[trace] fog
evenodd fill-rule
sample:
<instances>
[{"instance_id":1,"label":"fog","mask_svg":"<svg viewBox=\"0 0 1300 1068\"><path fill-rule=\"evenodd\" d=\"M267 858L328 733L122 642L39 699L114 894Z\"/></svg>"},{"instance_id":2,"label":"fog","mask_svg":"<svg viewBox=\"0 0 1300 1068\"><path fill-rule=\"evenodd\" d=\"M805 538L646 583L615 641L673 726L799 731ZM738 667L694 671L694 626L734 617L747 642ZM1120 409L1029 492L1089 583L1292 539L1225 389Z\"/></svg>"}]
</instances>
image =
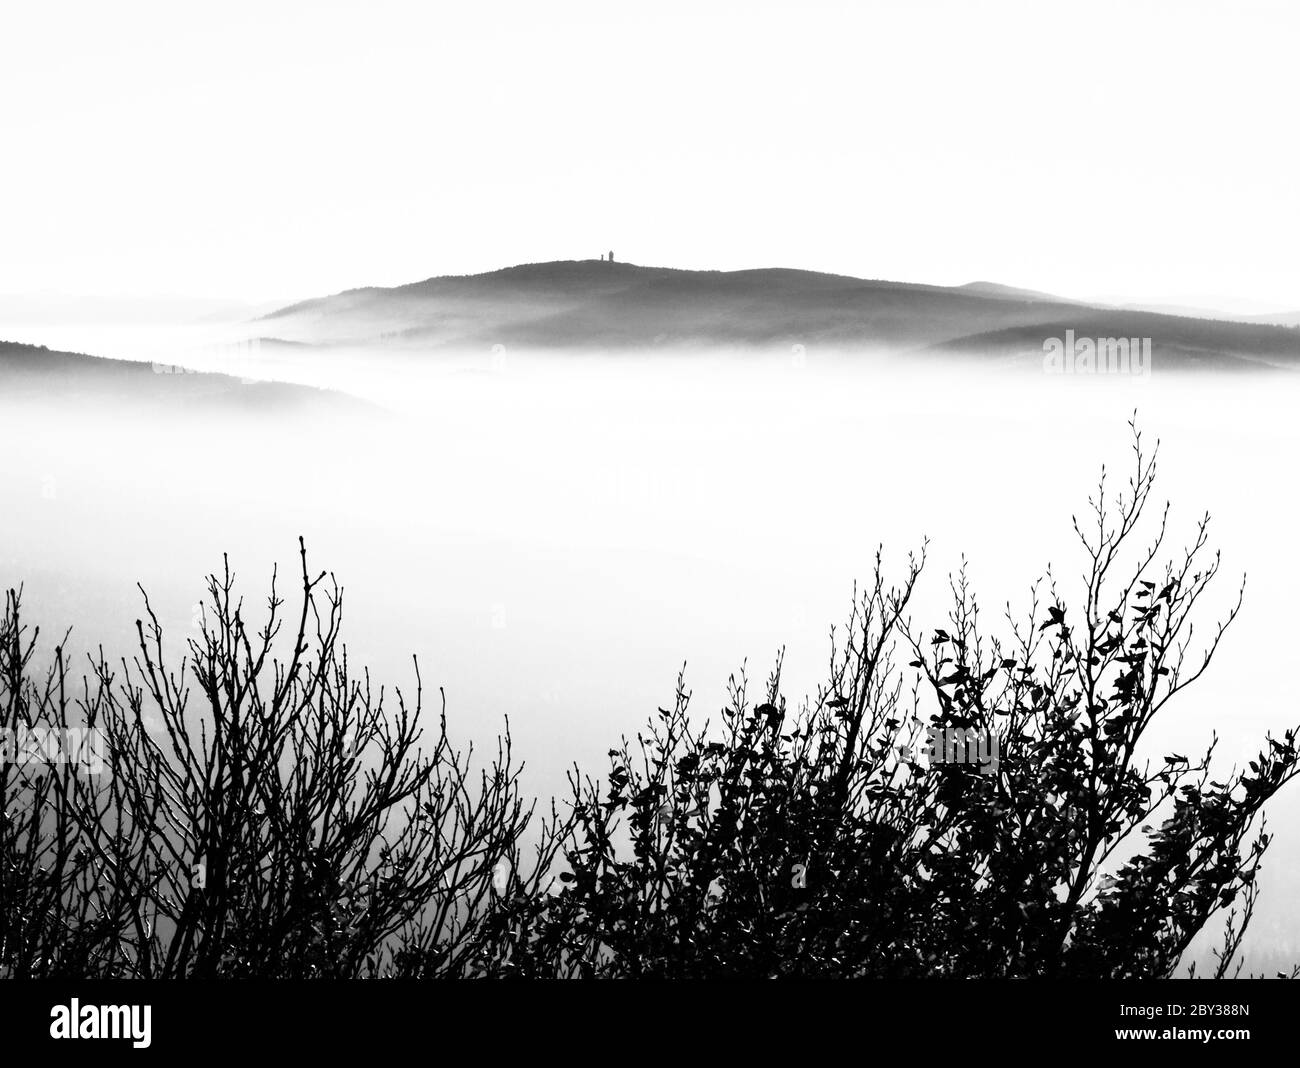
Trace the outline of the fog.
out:
<instances>
[{"instance_id":1,"label":"fog","mask_svg":"<svg viewBox=\"0 0 1300 1068\"><path fill-rule=\"evenodd\" d=\"M669 700L682 663L700 715L722 706L728 675L744 666L760 682L783 646L787 696L811 693L825 673L830 626L846 618L854 581L868 578L877 544L895 576L927 536L930 556L912 614L920 627L945 625L948 574L965 559L991 626L1005 603L1026 607L1029 583L1051 565L1067 607L1079 602L1083 559L1069 520L1085 510L1103 463L1125 479L1131 466L1127 422L1136 408L1144 436L1162 439L1158 496L1173 501L1170 552L1189 542L1200 513L1213 512L1212 542L1224 551L1224 575L1203 608L1206 633L1248 572L1245 606L1208 675L1168 709L1157 740L1182 752L1202 749L1217 730L1224 765L1251 757L1265 734L1300 721L1291 681L1295 676L1297 383L1288 375L1099 377L1012 374L993 367L793 353L583 358L501 350L435 358L393 349L319 351L237 343L237 330L209 325L202 334L86 327L3 329L7 339L330 387L369 400L372 411L321 418L308 408L244 413L160 411L153 415L60 403L0 404L0 583L25 586L26 615L52 637L73 625L73 648L128 653L142 583L176 643L191 635L204 578L228 553L249 604L264 601L273 563L291 580L299 534L315 567L333 570L345 588L344 633L351 657L388 685L413 683L411 655L419 656L427 693L444 686L451 729L462 738L489 739L509 716L531 791L555 793L572 761L598 771L606 749ZM1300 940L1285 905L1300 885L1300 798L1293 788L1269 810L1275 840L1252 938L1253 962L1295 956Z\"/></svg>"}]
</instances>

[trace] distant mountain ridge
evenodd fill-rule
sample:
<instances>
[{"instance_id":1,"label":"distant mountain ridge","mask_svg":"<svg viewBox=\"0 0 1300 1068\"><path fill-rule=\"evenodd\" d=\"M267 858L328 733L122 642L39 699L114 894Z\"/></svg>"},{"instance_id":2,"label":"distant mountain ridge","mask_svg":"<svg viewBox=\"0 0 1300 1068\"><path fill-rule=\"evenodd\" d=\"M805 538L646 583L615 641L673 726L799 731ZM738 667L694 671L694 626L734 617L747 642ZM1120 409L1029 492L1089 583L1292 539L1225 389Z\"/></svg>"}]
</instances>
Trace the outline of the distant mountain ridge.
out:
<instances>
[{"instance_id":1,"label":"distant mountain ridge","mask_svg":"<svg viewBox=\"0 0 1300 1068\"><path fill-rule=\"evenodd\" d=\"M51 350L43 346L0 341L0 401L21 403L44 402L92 405L101 410L180 413L211 408L248 412L295 409L360 411L369 407L363 401L336 392L290 383L246 380L224 374L193 371L179 366L96 357L91 355Z\"/></svg>"},{"instance_id":2,"label":"distant mountain ridge","mask_svg":"<svg viewBox=\"0 0 1300 1068\"><path fill-rule=\"evenodd\" d=\"M974 281L955 288L961 291L1005 299L1075 304L1080 302L1041 292L987 281Z\"/></svg>"},{"instance_id":3,"label":"distant mountain ridge","mask_svg":"<svg viewBox=\"0 0 1300 1068\"><path fill-rule=\"evenodd\" d=\"M966 354L1014 361L1041 358L1043 340L1073 329L1078 336L1152 337L1157 364L1197 367L1300 367L1300 332L1280 326L1188 317L1102 306L984 281L953 287L874 280L786 268L715 271L687 270L594 260L525 264L475 275L441 276L391 288L367 287L289 305L265 316L278 338L316 345L396 345L418 350L482 350L494 345L580 352L735 348L772 350L800 344L849 353L868 351L939 355Z\"/></svg>"}]
</instances>

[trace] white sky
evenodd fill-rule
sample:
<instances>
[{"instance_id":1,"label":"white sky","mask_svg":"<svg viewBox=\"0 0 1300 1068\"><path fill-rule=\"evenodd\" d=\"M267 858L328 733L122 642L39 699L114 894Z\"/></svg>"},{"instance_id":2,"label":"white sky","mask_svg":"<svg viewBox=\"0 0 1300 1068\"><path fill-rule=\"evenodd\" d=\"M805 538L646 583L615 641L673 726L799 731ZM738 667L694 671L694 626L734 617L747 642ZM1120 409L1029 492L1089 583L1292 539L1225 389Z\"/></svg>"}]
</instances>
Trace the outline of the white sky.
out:
<instances>
[{"instance_id":1,"label":"white sky","mask_svg":"<svg viewBox=\"0 0 1300 1068\"><path fill-rule=\"evenodd\" d=\"M761 2L347 2L0 2L0 293L174 294L268 300L615 250L619 260L684 267L798 266L864 276L952 284L983 278L1080 296L1300 309L1300 134L1297 130L1299 4L1171 2Z\"/></svg>"}]
</instances>

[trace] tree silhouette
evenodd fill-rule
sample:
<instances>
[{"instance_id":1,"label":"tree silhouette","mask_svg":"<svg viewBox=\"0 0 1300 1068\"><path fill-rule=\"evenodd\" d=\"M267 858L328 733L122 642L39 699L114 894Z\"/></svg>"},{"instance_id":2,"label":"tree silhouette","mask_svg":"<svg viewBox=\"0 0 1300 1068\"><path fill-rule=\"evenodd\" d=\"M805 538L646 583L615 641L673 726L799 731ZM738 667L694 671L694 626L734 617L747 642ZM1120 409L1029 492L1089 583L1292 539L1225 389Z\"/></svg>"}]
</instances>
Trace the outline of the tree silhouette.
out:
<instances>
[{"instance_id":1,"label":"tree silhouette","mask_svg":"<svg viewBox=\"0 0 1300 1068\"><path fill-rule=\"evenodd\" d=\"M145 598L146 618L137 622L138 654L115 668L100 654L74 708L61 649L45 688L24 677L36 634L24 645L16 593L10 596L0 642L5 721L60 728L76 718L105 736L109 767L102 776L85 776L67 765L5 765L4 807L17 800L26 822L17 828L6 820L3 840L5 929L0 965L7 974L101 974L143 976L353 976L391 971L394 953L420 953L426 972L461 974L476 950L482 918L495 898L495 867L507 862L521 892L534 892L550 858L540 852L530 868L521 855L521 838L532 814L519 795L508 729L488 767L477 769L448 739L444 713L426 749L418 664L414 700L373 690L368 673L353 674L339 636L343 594L323 573L311 578L302 548L301 604L287 657L276 656L283 604L273 584L265 623L251 630L229 569L210 578L199 638L190 639L182 662L169 667L162 627Z\"/></svg>"},{"instance_id":2,"label":"tree silhouette","mask_svg":"<svg viewBox=\"0 0 1300 1068\"><path fill-rule=\"evenodd\" d=\"M1261 807L1298 772L1295 729L1270 738L1245 771L1212 772L1213 739L1201 756L1149 758L1151 722L1207 669L1242 601L1198 644L1192 640L1199 602L1221 569L1203 517L1187 548L1167 554L1168 505L1151 517L1157 455L1133 428L1133 468L1121 492L1109 497L1106 473L1076 530L1086 562L1079 600L1070 608L1051 577L1034 585L1029 610L986 627L964 568L950 579L952 610L943 627L919 629L909 611L926 562L924 545L892 584L878 551L872 581L855 595L847 625L834 633L827 682L796 708L781 691L781 657L755 700L742 670L716 723L694 718L685 682L634 741L622 740L601 777L571 770L569 799L541 821L521 796L508 727L484 766L450 743L444 709L426 714L417 663L413 695L387 694L351 668L340 635L342 592L331 576L310 573L301 543L300 605L286 647L274 578L263 624L249 623L228 565L210 579L199 630L177 661L146 598L134 658L111 665L101 650L76 688L60 642L43 672L15 590L0 620L0 718L9 757L0 766L0 974L12 976L623 976L1140 977L1173 975L1211 919L1225 918L1214 974L1235 975L1267 844ZM11 738L38 732L92 731L102 742L103 773L48 759L19 759ZM997 740L991 761L953 760L952 738Z\"/></svg>"},{"instance_id":3,"label":"tree silhouette","mask_svg":"<svg viewBox=\"0 0 1300 1068\"><path fill-rule=\"evenodd\" d=\"M793 714L780 693L780 659L756 706L748 700L744 676L735 681L717 729L692 723L685 686L634 743L613 750L603 782L574 775L564 891L534 923L527 964L536 974L642 976L1168 976L1209 919L1240 901L1226 926L1216 974L1228 974L1252 913L1267 835L1254 829L1263 803L1298 772L1294 730L1270 739L1247 772L1211 779L1213 744L1196 760L1173 754L1151 765L1140 746L1154 717L1206 670L1241 600L1197 653L1191 647L1193 611L1221 564L1207 549L1207 516L1198 525L1190 548L1161 564L1169 506L1146 545L1137 544L1137 528L1153 492L1158 448L1147 456L1134 426L1134 468L1125 491L1108 501L1105 475L1077 531L1088 562L1079 614L1066 609L1053 585L1038 584L1026 619L1006 618L1002 637L988 635L964 571L951 580L954 606L947 627L916 631L906 613L925 555L911 559L900 585L888 586L878 554L873 584L858 598L832 658L827 686ZM1000 741L996 770L920 758L924 731L952 729L993 735ZM909 657L910 681L893 661L899 650Z\"/></svg>"}]
</instances>

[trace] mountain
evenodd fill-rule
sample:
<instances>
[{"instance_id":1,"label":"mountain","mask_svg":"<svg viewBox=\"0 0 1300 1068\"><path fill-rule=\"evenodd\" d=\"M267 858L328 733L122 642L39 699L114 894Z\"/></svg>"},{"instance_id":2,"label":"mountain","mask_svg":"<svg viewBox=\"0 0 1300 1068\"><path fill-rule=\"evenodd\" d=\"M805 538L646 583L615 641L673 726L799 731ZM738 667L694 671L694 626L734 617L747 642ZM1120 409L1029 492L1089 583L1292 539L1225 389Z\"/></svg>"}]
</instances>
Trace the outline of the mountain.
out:
<instances>
[{"instance_id":1,"label":"mountain","mask_svg":"<svg viewBox=\"0 0 1300 1068\"><path fill-rule=\"evenodd\" d=\"M211 409L245 412L319 409L360 411L370 407L363 402L338 393L301 385L246 380L222 374L201 373L167 365L101 358L83 354L53 351L45 347L0 341L0 401L25 403L42 402L93 406L99 410L184 412Z\"/></svg>"},{"instance_id":2,"label":"mountain","mask_svg":"<svg viewBox=\"0 0 1300 1068\"><path fill-rule=\"evenodd\" d=\"M966 353L1015 359L1042 352L1043 339L1074 329L1077 336L1153 337L1156 363L1196 366L1300 366L1300 333L1277 327L1147 313L1092 305L986 282L949 287L872 280L793 269L695 271L588 260L527 264L477 275L437 277L399 287L357 289L284 307L263 319L277 338L319 345L391 345L418 350L483 350L495 346L572 351L725 348L789 349L794 344L848 352L873 351L946 354Z\"/></svg>"},{"instance_id":3,"label":"mountain","mask_svg":"<svg viewBox=\"0 0 1300 1068\"><path fill-rule=\"evenodd\" d=\"M1244 316L1241 321L1253 323L1277 325L1295 328L1300 327L1300 311Z\"/></svg>"},{"instance_id":4,"label":"mountain","mask_svg":"<svg viewBox=\"0 0 1300 1068\"><path fill-rule=\"evenodd\" d=\"M1032 290L1024 289L986 281L975 281L956 288L963 292L1004 299L1027 301L1043 301L1074 304L1079 302Z\"/></svg>"},{"instance_id":5,"label":"mountain","mask_svg":"<svg viewBox=\"0 0 1300 1068\"><path fill-rule=\"evenodd\" d=\"M1077 338L1102 339L1152 339L1152 368L1183 370L1245 371L1284 368L1300 371L1300 331L1276 326L1178 316L1153 312L1085 307L1075 308L1072 314L1027 325L1018 325L955 339L934 347L931 352L956 356L976 356L1042 366L1045 341L1050 338L1066 339L1070 331Z\"/></svg>"}]
</instances>

